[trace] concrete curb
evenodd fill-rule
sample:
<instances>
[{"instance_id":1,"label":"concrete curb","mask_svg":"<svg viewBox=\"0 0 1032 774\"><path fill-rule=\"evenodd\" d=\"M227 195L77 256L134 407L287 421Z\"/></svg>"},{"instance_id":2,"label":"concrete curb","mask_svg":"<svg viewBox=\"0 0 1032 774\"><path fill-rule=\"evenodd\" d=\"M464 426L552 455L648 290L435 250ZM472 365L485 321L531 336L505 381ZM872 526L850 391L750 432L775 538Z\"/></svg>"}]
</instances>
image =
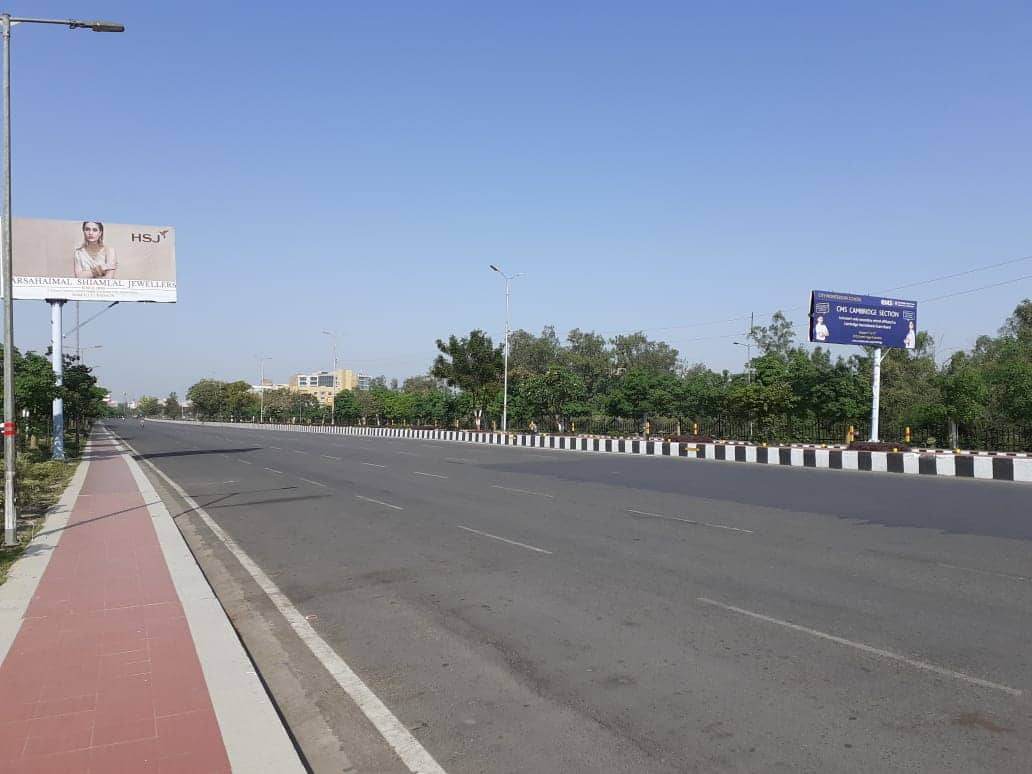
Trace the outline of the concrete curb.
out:
<instances>
[{"instance_id":1,"label":"concrete curb","mask_svg":"<svg viewBox=\"0 0 1032 774\"><path fill-rule=\"evenodd\" d=\"M151 420L186 425L368 437L409 438L467 443L660 457L676 457L815 468L896 473L1032 483L1032 458L1006 455L962 455L913 452L863 452L824 448L791 446L768 447L734 443L714 443L702 444L573 436L541 435L453 430L424 430L405 428L373 428L369 427L207 422L172 420Z\"/></svg>"}]
</instances>

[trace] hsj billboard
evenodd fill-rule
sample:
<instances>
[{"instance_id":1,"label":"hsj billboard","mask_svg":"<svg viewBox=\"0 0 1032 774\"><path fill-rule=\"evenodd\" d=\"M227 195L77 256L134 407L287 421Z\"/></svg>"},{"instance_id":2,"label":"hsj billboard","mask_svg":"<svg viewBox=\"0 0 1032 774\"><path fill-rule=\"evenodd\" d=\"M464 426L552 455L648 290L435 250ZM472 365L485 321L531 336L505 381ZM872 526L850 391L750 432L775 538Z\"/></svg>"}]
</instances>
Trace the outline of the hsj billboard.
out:
<instances>
[{"instance_id":1,"label":"hsj billboard","mask_svg":"<svg viewBox=\"0 0 1032 774\"><path fill-rule=\"evenodd\" d=\"M12 218L13 295L15 299L50 299L54 300L175 302L177 298L174 228L166 226L129 225L98 221L73 221Z\"/></svg>"},{"instance_id":2,"label":"hsj billboard","mask_svg":"<svg viewBox=\"0 0 1032 774\"><path fill-rule=\"evenodd\" d=\"M809 338L810 342L860 345L864 346L913 349L916 345L917 305L915 301L816 290L811 292Z\"/></svg>"}]
</instances>

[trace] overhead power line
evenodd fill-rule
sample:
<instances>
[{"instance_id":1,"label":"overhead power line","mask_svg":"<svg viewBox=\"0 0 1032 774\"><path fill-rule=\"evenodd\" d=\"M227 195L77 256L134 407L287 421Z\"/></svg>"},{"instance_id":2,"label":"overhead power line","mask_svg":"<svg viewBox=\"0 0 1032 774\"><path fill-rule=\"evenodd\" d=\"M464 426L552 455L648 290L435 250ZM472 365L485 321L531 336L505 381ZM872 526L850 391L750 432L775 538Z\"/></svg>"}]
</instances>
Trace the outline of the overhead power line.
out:
<instances>
[{"instance_id":1,"label":"overhead power line","mask_svg":"<svg viewBox=\"0 0 1032 774\"><path fill-rule=\"evenodd\" d=\"M910 283L890 288L887 292L891 292L912 287L915 287L964 276L978 272L1010 265L1021 262L1032 260L1032 255L1029 255L1000 262L977 267L967 270L937 277L921 281Z\"/></svg>"},{"instance_id":2,"label":"overhead power line","mask_svg":"<svg viewBox=\"0 0 1032 774\"><path fill-rule=\"evenodd\" d=\"M1032 274L1029 274L996 283L942 295L922 300L920 303L928 303L977 292L1007 285L1026 280L1032 279Z\"/></svg>"},{"instance_id":3,"label":"overhead power line","mask_svg":"<svg viewBox=\"0 0 1032 774\"><path fill-rule=\"evenodd\" d=\"M886 293L930 284L1032 260L1032 254L983 265L962 271L905 284L887 289ZM626 335L638 332L648 333L724 324L748 320L751 315L746 314L736 317L705 321L683 323L671 326L644 326L630 330L592 331L599 335ZM926 299L920 303L928 303L956 296L963 295L1002 286L1027 279L1028 275L993 284ZM754 316L764 319L793 306L789 304L768 312L758 313ZM731 334L726 336L700 337L686 341L694 341L715 338L729 338L738 334ZM809 310L807 309L801 314L808 315Z\"/></svg>"}]
</instances>

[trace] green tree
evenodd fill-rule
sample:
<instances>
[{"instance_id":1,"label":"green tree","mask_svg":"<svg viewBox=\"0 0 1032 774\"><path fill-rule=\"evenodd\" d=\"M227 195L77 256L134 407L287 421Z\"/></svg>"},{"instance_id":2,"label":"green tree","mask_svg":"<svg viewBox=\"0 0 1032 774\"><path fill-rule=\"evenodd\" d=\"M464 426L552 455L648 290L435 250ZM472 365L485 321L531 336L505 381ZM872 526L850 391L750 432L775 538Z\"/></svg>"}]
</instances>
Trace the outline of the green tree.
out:
<instances>
[{"instance_id":1,"label":"green tree","mask_svg":"<svg viewBox=\"0 0 1032 774\"><path fill-rule=\"evenodd\" d=\"M28 410L29 415L26 420L21 418L15 419L30 435L49 436L51 427L53 400L62 393L56 386L56 379L49 359L35 352L28 352L22 355L16 348L12 354L14 369L14 388L15 406L18 411ZM0 407L2 407L2 396L0 396Z\"/></svg>"},{"instance_id":2,"label":"green tree","mask_svg":"<svg viewBox=\"0 0 1032 774\"><path fill-rule=\"evenodd\" d=\"M653 371L643 368L635 368L625 372L614 385L608 396L608 406L610 413L616 416L631 417L642 420L649 416L670 415L673 411L679 381L673 374Z\"/></svg>"},{"instance_id":3,"label":"green tree","mask_svg":"<svg viewBox=\"0 0 1032 774\"><path fill-rule=\"evenodd\" d=\"M259 413L259 396L253 391L251 385L246 381L240 380L225 384L224 391L225 410L231 419L247 419L256 418Z\"/></svg>"},{"instance_id":4,"label":"green tree","mask_svg":"<svg viewBox=\"0 0 1032 774\"><path fill-rule=\"evenodd\" d=\"M673 393L673 414L682 420L697 421L701 419L712 418L719 415L724 404L727 383L721 374L715 373L700 363L692 366L686 370Z\"/></svg>"},{"instance_id":5,"label":"green tree","mask_svg":"<svg viewBox=\"0 0 1032 774\"><path fill-rule=\"evenodd\" d=\"M357 423L361 415L361 406L355 394L352 390L342 390L337 393L334 400L335 420L337 424L344 425L352 425Z\"/></svg>"},{"instance_id":6,"label":"green tree","mask_svg":"<svg viewBox=\"0 0 1032 774\"><path fill-rule=\"evenodd\" d=\"M563 348L553 326L546 326L539 337L524 330L518 330L510 333L510 345L509 370L510 382L518 383L521 379L543 374L561 359Z\"/></svg>"},{"instance_id":7,"label":"green tree","mask_svg":"<svg viewBox=\"0 0 1032 774\"><path fill-rule=\"evenodd\" d=\"M772 315L771 322L768 326L754 326L748 335L756 344L762 354L773 354L786 358L793 345L795 337L794 324L786 318L782 311L777 311Z\"/></svg>"},{"instance_id":8,"label":"green tree","mask_svg":"<svg viewBox=\"0 0 1032 774\"><path fill-rule=\"evenodd\" d=\"M182 407L178 399L177 393L173 390L169 395L164 402L164 416L171 419L179 419L182 415Z\"/></svg>"},{"instance_id":9,"label":"green tree","mask_svg":"<svg viewBox=\"0 0 1032 774\"><path fill-rule=\"evenodd\" d=\"M612 347L611 359L615 369L619 372L634 370L656 373L664 373L673 374L676 370L679 352L664 342L651 341L642 331L630 334L617 336L609 340Z\"/></svg>"},{"instance_id":10,"label":"green tree","mask_svg":"<svg viewBox=\"0 0 1032 774\"><path fill-rule=\"evenodd\" d=\"M481 330L472 330L468 337L458 338L452 334L447 342L438 339L436 344L440 352L433 364L431 375L446 381L449 386L457 387L469 396L472 415L477 429L481 428L483 413L491 397L501 386L503 361L502 346L495 347L490 337Z\"/></svg>"},{"instance_id":11,"label":"green tree","mask_svg":"<svg viewBox=\"0 0 1032 774\"><path fill-rule=\"evenodd\" d=\"M90 368L74 357L68 356L65 360L63 383L63 396L66 427L82 431L87 429L92 422L108 413L108 408L106 404L107 391L98 386L96 377Z\"/></svg>"},{"instance_id":12,"label":"green tree","mask_svg":"<svg viewBox=\"0 0 1032 774\"><path fill-rule=\"evenodd\" d=\"M187 392L187 398L192 404L197 418L203 420L210 420L222 416L225 412L225 382L212 379L202 379L190 387Z\"/></svg>"},{"instance_id":13,"label":"green tree","mask_svg":"<svg viewBox=\"0 0 1032 774\"><path fill-rule=\"evenodd\" d=\"M612 373L611 355L607 349L605 340L602 336L592 332L584 332L578 329L572 329L567 336L567 346L562 353L569 367L581 380L590 399L601 395L607 391Z\"/></svg>"},{"instance_id":14,"label":"green tree","mask_svg":"<svg viewBox=\"0 0 1032 774\"><path fill-rule=\"evenodd\" d=\"M528 412L536 417L549 416L555 420L560 432L565 432L566 422L569 417L588 413L587 392L580 377L568 369L553 365L545 373L530 377L521 385L520 396Z\"/></svg>"},{"instance_id":15,"label":"green tree","mask_svg":"<svg viewBox=\"0 0 1032 774\"><path fill-rule=\"evenodd\" d=\"M158 398L151 396L142 396L138 402L137 411L145 417L153 417L161 415L163 411L163 406Z\"/></svg>"}]
</instances>

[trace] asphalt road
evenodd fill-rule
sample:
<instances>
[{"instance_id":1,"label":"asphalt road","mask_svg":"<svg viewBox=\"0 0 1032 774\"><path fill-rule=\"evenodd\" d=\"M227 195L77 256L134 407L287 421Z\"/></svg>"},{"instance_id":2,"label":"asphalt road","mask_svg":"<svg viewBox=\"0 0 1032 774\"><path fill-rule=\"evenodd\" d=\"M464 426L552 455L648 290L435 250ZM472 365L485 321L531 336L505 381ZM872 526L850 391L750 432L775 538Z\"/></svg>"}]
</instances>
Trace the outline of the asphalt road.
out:
<instances>
[{"instance_id":1,"label":"asphalt road","mask_svg":"<svg viewBox=\"0 0 1032 774\"><path fill-rule=\"evenodd\" d=\"M328 436L164 424L110 426L204 506L450 774L481 772L1027 772L1032 758L1032 486L1018 484L484 446L447 442ZM359 770L387 770L386 753L348 749ZM333 726L347 699L328 690L314 701ZM356 731L356 747L369 740Z\"/></svg>"}]
</instances>

